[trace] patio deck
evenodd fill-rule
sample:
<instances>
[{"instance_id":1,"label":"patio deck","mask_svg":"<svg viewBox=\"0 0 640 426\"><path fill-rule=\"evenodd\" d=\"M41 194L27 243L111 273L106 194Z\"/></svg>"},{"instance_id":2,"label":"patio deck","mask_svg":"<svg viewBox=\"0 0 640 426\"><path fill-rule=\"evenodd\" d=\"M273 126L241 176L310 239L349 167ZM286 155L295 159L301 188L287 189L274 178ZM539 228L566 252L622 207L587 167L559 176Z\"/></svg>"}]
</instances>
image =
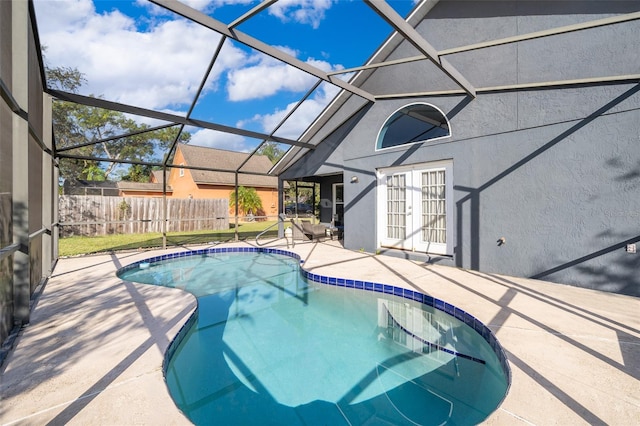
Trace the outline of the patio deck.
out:
<instances>
[{"instance_id":1,"label":"patio deck","mask_svg":"<svg viewBox=\"0 0 640 426\"><path fill-rule=\"evenodd\" d=\"M304 268L313 272L337 277L354 278L416 289L449 302L471 313L492 329L507 352L512 371L512 385L504 403L484 423L494 425L535 424L600 424L623 425L637 424L640 411L640 299L538 281L476 272L345 250L336 241L327 242L297 244L294 250L305 260ZM178 290L124 282L115 277L115 270L129 263L156 255L160 251L148 251L61 259L32 313L31 324L23 330L0 375L0 424L190 424L172 402L163 380L161 367L165 349L195 307L195 298Z\"/></svg>"}]
</instances>

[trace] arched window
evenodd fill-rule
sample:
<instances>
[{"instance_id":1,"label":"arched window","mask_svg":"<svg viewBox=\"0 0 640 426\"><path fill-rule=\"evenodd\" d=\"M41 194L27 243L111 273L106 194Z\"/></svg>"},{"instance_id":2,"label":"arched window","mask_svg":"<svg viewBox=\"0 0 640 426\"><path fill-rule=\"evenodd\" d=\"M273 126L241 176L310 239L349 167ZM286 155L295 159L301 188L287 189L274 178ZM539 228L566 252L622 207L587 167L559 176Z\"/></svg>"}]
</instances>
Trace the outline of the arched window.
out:
<instances>
[{"instance_id":1,"label":"arched window","mask_svg":"<svg viewBox=\"0 0 640 426\"><path fill-rule=\"evenodd\" d=\"M444 114L437 108L431 105L423 103L416 103L404 107L392 114L382 127L378 136L376 146L377 150L442 138L451 136L449 123Z\"/></svg>"}]
</instances>

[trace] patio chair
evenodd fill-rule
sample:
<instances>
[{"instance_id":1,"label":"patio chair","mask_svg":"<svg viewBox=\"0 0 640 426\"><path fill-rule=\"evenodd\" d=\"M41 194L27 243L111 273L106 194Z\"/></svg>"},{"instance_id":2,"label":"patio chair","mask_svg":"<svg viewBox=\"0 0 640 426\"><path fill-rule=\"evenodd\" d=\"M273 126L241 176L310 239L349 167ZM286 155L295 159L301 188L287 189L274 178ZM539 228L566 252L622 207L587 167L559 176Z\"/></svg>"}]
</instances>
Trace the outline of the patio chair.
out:
<instances>
[{"instance_id":1,"label":"patio chair","mask_svg":"<svg viewBox=\"0 0 640 426\"><path fill-rule=\"evenodd\" d=\"M326 237L326 226L321 224L313 224L307 220L302 220L302 229L304 234L312 240Z\"/></svg>"}]
</instances>

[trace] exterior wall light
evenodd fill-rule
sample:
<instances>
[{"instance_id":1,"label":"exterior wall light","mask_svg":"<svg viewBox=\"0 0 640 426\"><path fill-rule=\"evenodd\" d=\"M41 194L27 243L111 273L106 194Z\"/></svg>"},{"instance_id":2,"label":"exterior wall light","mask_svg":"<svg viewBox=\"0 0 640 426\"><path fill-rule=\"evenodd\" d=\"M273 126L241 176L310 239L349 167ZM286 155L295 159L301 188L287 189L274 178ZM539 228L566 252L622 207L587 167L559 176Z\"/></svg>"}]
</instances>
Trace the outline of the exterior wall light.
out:
<instances>
[{"instance_id":1,"label":"exterior wall light","mask_svg":"<svg viewBox=\"0 0 640 426\"><path fill-rule=\"evenodd\" d=\"M359 178L356 176L352 176L350 182L353 183L357 183L359 182Z\"/></svg>"}]
</instances>

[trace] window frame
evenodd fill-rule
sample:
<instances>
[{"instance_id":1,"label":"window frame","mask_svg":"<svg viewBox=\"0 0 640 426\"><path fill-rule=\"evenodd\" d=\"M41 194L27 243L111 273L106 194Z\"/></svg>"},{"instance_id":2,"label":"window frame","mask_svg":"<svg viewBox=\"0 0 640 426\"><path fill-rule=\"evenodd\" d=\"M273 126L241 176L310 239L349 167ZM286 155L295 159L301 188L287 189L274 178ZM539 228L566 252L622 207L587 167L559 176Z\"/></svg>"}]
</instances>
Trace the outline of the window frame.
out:
<instances>
[{"instance_id":1,"label":"window frame","mask_svg":"<svg viewBox=\"0 0 640 426\"><path fill-rule=\"evenodd\" d=\"M452 137L452 131L450 122L448 118L441 109L434 105L426 102L416 102L407 104L397 109L391 114L387 118L379 130L375 142L375 151L384 151L398 149L406 149L407 146L440 140ZM420 106L427 106L436 110L444 119L447 125L448 131L448 135L435 137L413 142L408 142L403 144L386 147L382 147L381 139L383 139L389 126L395 119L396 114L397 114L404 109L419 105Z\"/></svg>"}]
</instances>

